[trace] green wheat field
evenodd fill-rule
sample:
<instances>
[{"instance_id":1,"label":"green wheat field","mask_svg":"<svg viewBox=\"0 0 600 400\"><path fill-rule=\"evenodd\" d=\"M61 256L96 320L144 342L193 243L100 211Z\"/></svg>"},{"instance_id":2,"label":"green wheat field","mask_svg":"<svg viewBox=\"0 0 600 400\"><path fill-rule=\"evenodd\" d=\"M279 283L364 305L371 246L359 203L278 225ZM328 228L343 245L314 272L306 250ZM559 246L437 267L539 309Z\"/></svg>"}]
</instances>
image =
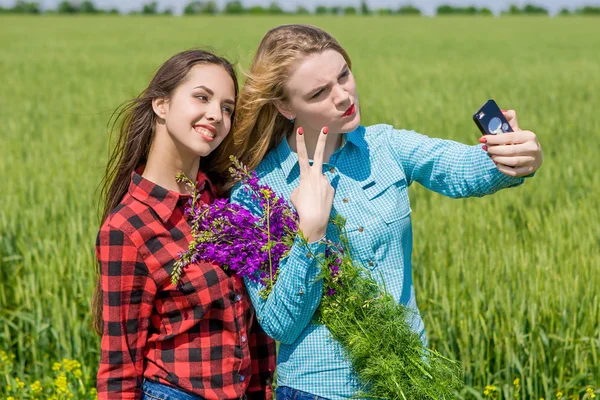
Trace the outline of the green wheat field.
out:
<instances>
[{"instance_id":1,"label":"green wheat field","mask_svg":"<svg viewBox=\"0 0 600 400\"><path fill-rule=\"evenodd\" d=\"M470 117L487 99L494 98L502 108L516 109L521 127L536 132L544 150L544 165L525 185L482 199L450 200L416 185L410 189L414 235L414 279L431 346L463 364L465 385L458 398L588 399L600 393L600 153L600 18L498 17L189 17L6 17L0 17L0 322L0 398L93 398L100 340L91 330L90 300L94 282L94 245L98 224L98 187L108 155L107 121L115 107L143 90L159 64L178 51L194 47L210 48L238 62L240 72L247 68L261 36L270 28L283 23L302 22L321 26L336 36L351 56L362 108L363 124L386 123L434 136L476 145L479 134Z\"/></svg>"}]
</instances>

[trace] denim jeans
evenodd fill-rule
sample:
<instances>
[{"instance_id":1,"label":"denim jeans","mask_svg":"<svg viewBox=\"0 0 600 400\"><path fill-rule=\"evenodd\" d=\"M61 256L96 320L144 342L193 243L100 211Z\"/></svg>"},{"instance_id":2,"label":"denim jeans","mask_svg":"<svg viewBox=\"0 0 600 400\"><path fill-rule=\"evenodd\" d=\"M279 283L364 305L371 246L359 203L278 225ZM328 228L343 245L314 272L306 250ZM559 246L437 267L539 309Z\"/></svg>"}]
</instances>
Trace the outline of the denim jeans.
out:
<instances>
[{"instance_id":1,"label":"denim jeans","mask_svg":"<svg viewBox=\"0 0 600 400\"><path fill-rule=\"evenodd\" d=\"M299 390L284 386L276 387L276 400L328 400L328 399Z\"/></svg>"},{"instance_id":2,"label":"denim jeans","mask_svg":"<svg viewBox=\"0 0 600 400\"><path fill-rule=\"evenodd\" d=\"M154 381L145 379L142 386L142 395L141 400L205 400L203 397L191 394L177 388ZM247 400L247 396L244 394L239 400Z\"/></svg>"},{"instance_id":3,"label":"denim jeans","mask_svg":"<svg viewBox=\"0 0 600 400\"><path fill-rule=\"evenodd\" d=\"M145 379L142 388L142 395L141 400L204 400L203 397L193 395L189 393L171 386L154 381Z\"/></svg>"}]
</instances>

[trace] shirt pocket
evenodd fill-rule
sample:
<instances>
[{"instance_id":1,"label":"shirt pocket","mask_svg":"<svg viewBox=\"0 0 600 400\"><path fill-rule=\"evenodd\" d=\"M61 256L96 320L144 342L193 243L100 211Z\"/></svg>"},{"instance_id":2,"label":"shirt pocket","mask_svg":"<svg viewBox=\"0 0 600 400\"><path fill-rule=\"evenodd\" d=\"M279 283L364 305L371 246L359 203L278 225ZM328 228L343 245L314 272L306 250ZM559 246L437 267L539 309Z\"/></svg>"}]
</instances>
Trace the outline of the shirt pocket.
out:
<instances>
[{"instance_id":1,"label":"shirt pocket","mask_svg":"<svg viewBox=\"0 0 600 400\"><path fill-rule=\"evenodd\" d=\"M364 204L358 216L347 224L346 229L350 243L350 249L353 258L369 270L376 270L382 253L385 253L385 248L390 239L390 235L398 234L398 224L410 216L411 211L408 198L408 189L406 179L401 169L390 167L384 175L375 177L362 185L363 198Z\"/></svg>"},{"instance_id":2,"label":"shirt pocket","mask_svg":"<svg viewBox=\"0 0 600 400\"><path fill-rule=\"evenodd\" d=\"M405 176L399 168L393 168L384 174L367 183L363 186L363 190L367 198L370 209L382 219L387 224L391 224L408 216L411 212L408 196L408 188Z\"/></svg>"}]
</instances>

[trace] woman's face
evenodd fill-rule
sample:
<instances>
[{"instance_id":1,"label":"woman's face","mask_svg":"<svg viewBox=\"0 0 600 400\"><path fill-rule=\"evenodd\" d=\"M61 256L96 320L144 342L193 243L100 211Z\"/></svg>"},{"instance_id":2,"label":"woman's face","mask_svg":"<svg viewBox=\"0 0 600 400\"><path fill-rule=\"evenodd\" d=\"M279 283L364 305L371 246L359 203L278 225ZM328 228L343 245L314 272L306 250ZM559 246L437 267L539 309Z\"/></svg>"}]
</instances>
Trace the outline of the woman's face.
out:
<instances>
[{"instance_id":1,"label":"woman's face","mask_svg":"<svg viewBox=\"0 0 600 400\"><path fill-rule=\"evenodd\" d=\"M304 130L318 131L326 125L331 133L344 133L353 131L360 124L360 114L356 86L352 72L341 54L333 50L326 50L320 53L312 54L301 60L292 71L286 88L288 99L284 106L295 119L295 127L302 126Z\"/></svg>"},{"instance_id":2,"label":"woman's face","mask_svg":"<svg viewBox=\"0 0 600 400\"><path fill-rule=\"evenodd\" d=\"M165 102L163 115L168 133L175 142L182 146L195 156L207 156L220 144L230 131L235 103L235 89L233 80L227 71L221 66L208 64L201 64L192 67L185 79L175 90L169 99Z\"/></svg>"}]
</instances>

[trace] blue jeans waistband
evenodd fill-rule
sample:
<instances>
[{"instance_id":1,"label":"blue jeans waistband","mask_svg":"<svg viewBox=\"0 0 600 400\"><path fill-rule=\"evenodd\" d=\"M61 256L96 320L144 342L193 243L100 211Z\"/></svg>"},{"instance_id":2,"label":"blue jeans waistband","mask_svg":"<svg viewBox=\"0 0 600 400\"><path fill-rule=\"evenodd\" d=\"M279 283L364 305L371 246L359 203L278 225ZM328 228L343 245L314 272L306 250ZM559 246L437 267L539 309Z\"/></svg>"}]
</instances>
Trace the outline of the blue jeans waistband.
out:
<instances>
[{"instance_id":1,"label":"blue jeans waistband","mask_svg":"<svg viewBox=\"0 0 600 400\"><path fill-rule=\"evenodd\" d=\"M276 400L328 400L328 399L302 391L289 387L285 386L281 386L276 388Z\"/></svg>"},{"instance_id":2,"label":"blue jeans waistband","mask_svg":"<svg viewBox=\"0 0 600 400\"><path fill-rule=\"evenodd\" d=\"M200 396L192 394L181 389L171 386L147 379L144 379L142 387L142 396L141 400L207 400ZM247 396L245 394L240 397L240 400L247 400Z\"/></svg>"}]
</instances>

